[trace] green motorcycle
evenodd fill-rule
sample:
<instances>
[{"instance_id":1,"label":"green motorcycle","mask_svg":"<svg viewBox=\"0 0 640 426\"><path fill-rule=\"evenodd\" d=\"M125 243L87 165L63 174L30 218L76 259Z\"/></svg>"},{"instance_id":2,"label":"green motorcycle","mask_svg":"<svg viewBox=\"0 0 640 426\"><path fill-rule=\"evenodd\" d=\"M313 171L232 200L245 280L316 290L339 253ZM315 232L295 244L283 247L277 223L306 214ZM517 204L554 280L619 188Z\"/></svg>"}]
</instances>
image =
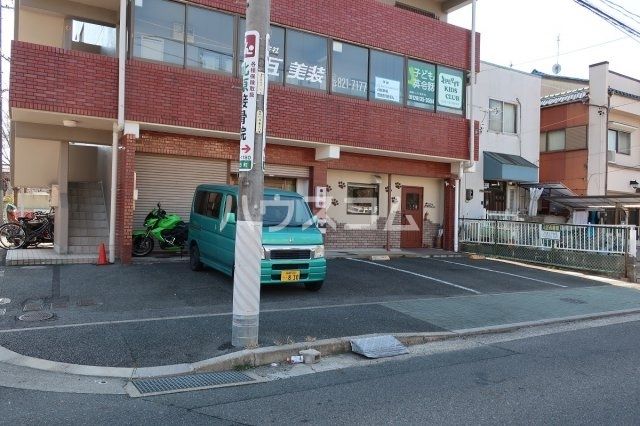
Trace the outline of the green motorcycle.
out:
<instances>
[{"instance_id":1,"label":"green motorcycle","mask_svg":"<svg viewBox=\"0 0 640 426\"><path fill-rule=\"evenodd\" d=\"M138 230L133 232L133 241L132 252L133 256L140 257L145 256L152 252L154 248L154 240L158 241L161 249L176 252L182 252L188 237L188 225L184 222L180 216L175 214L167 215L166 211L162 209L159 202L156 207L147 215L144 221L145 230Z\"/></svg>"}]
</instances>

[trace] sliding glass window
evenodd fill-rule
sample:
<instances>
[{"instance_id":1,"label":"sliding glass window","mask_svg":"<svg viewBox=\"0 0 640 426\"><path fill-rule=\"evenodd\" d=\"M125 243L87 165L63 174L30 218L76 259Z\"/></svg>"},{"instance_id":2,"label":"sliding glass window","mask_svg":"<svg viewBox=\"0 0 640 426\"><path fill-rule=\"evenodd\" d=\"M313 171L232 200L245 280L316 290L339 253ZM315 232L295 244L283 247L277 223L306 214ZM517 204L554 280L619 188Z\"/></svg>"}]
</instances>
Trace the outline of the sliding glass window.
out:
<instances>
[{"instance_id":1,"label":"sliding glass window","mask_svg":"<svg viewBox=\"0 0 640 426\"><path fill-rule=\"evenodd\" d=\"M269 62L266 71L270 82L276 82L282 84L284 79L284 63L285 29L277 26L270 26L270 41ZM238 70L240 70L244 55L244 38L246 30L246 20L240 17L238 28L238 50L237 54Z\"/></svg>"},{"instance_id":2,"label":"sliding glass window","mask_svg":"<svg viewBox=\"0 0 640 426\"><path fill-rule=\"evenodd\" d=\"M145 0L135 2L135 11L134 56L144 59L184 65L184 39L185 17L185 5L165 0Z\"/></svg>"},{"instance_id":3,"label":"sliding glass window","mask_svg":"<svg viewBox=\"0 0 640 426\"><path fill-rule=\"evenodd\" d=\"M367 79L368 71L368 49L337 41L332 41L332 92L366 99L368 87Z\"/></svg>"},{"instance_id":4,"label":"sliding glass window","mask_svg":"<svg viewBox=\"0 0 640 426\"><path fill-rule=\"evenodd\" d=\"M404 59L402 56L394 55L379 51L370 50L369 100L392 102L398 104L402 104L404 99L403 95L404 91L403 85L404 79Z\"/></svg>"},{"instance_id":5,"label":"sliding glass window","mask_svg":"<svg viewBox=\"0 0 640 426\"><path fill-rule=\"evenodd\" d=\"M294 30L286 30L286 84L290 85L323 90L327 90L327 57L328 51L326 38Z\"/></svg>"},{"instance_id":6,"label":"sliding glass window","mask_svg":"<svg viewBox=\"0 0 640 426\"><path fill-rule=\"evenodd\" d=\"M234 17L228 14L220 13L212 10L189 6L187 10L187 66L211 70L228 74L233 74Z\"/></svg>"}]
</instances>

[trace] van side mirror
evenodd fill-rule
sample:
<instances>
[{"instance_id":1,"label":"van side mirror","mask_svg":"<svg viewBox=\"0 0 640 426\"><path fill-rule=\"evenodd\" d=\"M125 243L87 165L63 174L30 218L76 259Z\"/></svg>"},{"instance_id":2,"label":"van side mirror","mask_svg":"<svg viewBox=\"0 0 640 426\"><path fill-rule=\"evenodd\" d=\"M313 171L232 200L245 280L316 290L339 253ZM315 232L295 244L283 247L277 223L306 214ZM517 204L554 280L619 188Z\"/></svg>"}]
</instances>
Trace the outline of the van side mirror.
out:
<instances>
[{"instance_id":1,"label":"van side mirror","mask_svg":"<svg viewBox=\"0 0 640 426\"><path fill-rule=\"evenodd\" d=\"M312 219L313 224L318 225L318 216L313 214Z\"/></svg>"},{"instance_id":2,"label":"van side mirror","mask_svg":"<svg viewBox=\"0 0 640 426\"><path fill-rule=\"evenodd\" d=\"M234 213L227 213L226 218L226 222L229 224L236 224L236 214Z\"/></svg>"}]
</instances>

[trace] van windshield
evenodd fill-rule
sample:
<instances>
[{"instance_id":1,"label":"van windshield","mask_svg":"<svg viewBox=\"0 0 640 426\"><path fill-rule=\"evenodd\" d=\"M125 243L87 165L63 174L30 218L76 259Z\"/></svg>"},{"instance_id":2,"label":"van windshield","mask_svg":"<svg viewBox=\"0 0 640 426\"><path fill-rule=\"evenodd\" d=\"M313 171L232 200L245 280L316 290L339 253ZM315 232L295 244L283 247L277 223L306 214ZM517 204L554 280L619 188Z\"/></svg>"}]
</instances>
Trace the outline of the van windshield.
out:
<instances>
[{"instance_id":1,"label":"van windshield","mask_svg":"<svg viewBox=\"0 0 640 426\"><path fill-rule=\"evenodd\" d=\"M264 195L263 218L263 226L272 227L299 227L312 225L312 220L309 208L304 200L299 197L279 195Z\"/></svg>"}]
</instances>

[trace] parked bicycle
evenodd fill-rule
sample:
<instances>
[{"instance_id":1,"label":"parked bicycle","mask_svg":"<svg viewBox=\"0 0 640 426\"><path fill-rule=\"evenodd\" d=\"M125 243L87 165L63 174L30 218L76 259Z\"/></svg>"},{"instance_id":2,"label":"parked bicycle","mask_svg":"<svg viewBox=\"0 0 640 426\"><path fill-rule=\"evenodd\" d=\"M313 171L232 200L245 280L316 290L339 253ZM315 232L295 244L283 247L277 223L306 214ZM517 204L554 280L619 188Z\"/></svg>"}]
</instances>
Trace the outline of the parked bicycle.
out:
<instances>
[{"instance_id":1,"label":"parked bicycle","mask_svg":"<svg viewBox=\"0 0 640 426\"><path fill-rule=\"evenodd\" d=\"M18 217L15 222L9 222L0 226L0 246L5 249L10 250L33 246L37 247L41 243L54 243L54 212L52 208L49 212L41 213L35 213L31 216L23 217Z\"/></svg>"}]
</instances>

